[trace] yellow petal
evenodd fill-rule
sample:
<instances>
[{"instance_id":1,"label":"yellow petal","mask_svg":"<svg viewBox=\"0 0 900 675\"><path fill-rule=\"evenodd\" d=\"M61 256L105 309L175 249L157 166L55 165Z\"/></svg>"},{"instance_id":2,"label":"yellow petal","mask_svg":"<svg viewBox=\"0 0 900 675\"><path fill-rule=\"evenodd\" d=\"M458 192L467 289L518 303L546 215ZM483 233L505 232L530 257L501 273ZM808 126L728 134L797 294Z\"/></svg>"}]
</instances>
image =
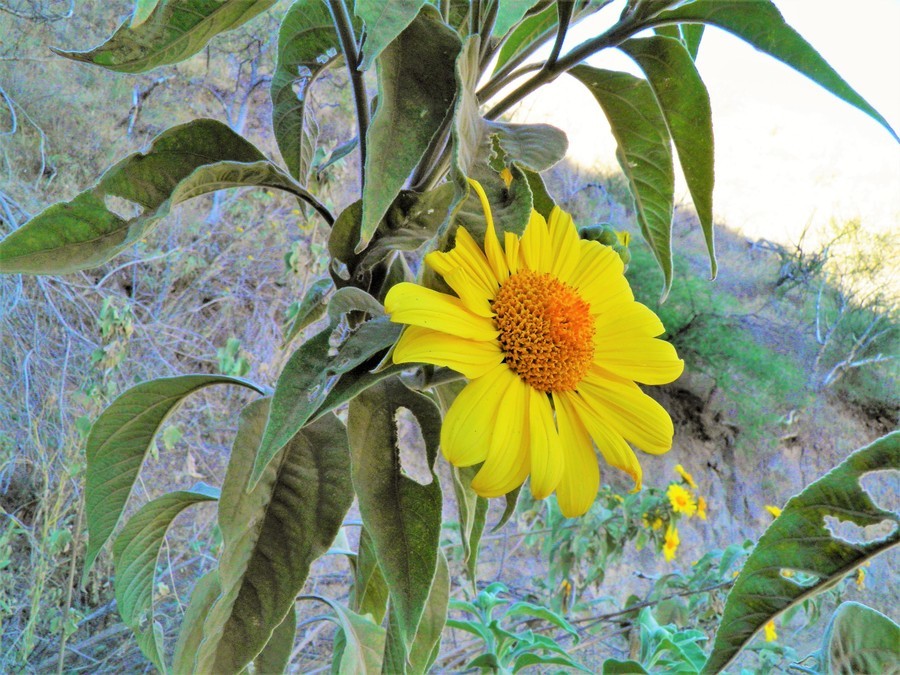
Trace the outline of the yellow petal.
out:
<instances>
[{"instance_id":1,"label":"yellow petal","mask_svg":"<svg viewBox=\"0 0 900 675\"><path fill-rule=\"evenodd\" d=\"M576 517L585 514L595 500L599 488L600 478L599 466L590 436L578 416L565 397L553 394L560 440L565 455L563 474L556 490L559 507L564 517Z\"/></svg>"},{"instance_id":2,"label":"yellow petal","mask_svg":"<svg viewBox=\"0 0 900 675\"><path fill-rule=\"evenodd\" d=\"M482 290L486 297L492 297L498 287L498 282L484 254L471 236L464 227L459 227L456 232L455 239L455 247L446 253L437 251L428 254L425 259L426 263L442 276L457 267L461 267Z\"/></svg>"},{"instance_id":3,"label":"yellow petal","mask_svg":"<svg viewBox=\"0 0 900 675\"><path fill-rule=\"evenodd\" d=\"M480 316L490 318L494 316L489 300L481 291L476 284L472 283L470 276L463 269L458 267L443 275L446 282L460 298L467 309Z\"/></svg>"},{"instance_id":4,"label":"yellow petal","mask_svg":"<svg viewBox=\"0 0 900 675\"><path fill-rule=\"evenodd\" d=\"M503 364L498 369L505 369L507 374L501 377L497 389L502 391L500 404L492 421L493 429L487 458L472 482L471 486L475 492L481 496L489 498L502 496L520 486L527 476L530 466L527 427L527 385Z\"/></svg>"},{"instance_id":5,"label":"yellow petal","mask_svg":"<svg viewBox=\"0 0 900 675\"><path fill-rule=\"evenodd\" d=\"M633 294L624 275L624 266L620 258L613 249L592 241L582 240L580 244L581 248L581 258L571 278L571 284L591 306L592 313L596 315L619 308L623 304L634 300Z\"/></svg>"},{"instance_id":6,"label":"yellow petal","mask_svg":"<svg viewBox=\"0 0 900 675\"><path fill-rule=\"evenodd\" d=\"M605 336L595 336L593 363L623 378L646 384L666 384L675 380L683 373L684 363L678 356L673 345L660 339L644 337L632 337L626 340L619 338L609 338Z\"/></svg>"},{"instance_id":7,"label":"yellow petal","mask_svg":"<svg viewBox=\"0 0 900 675\"><path fill-rule=\"evenodd\" d=\"M550 495L558 486L564 470L564 461L563 450L553 417L553 413L546 393L528 387L528 408L529 414L531 491L535 499L543 499Z\"/></svg>"},{"instance_id":8,"label":"yellow petal","mask_svg":"<svg viewBox=\"0 0 900 675\"><path fill-rule=\"evenodd\" d=\"M563 211L558 207L554 207L549 217L548 224L551 242L552 260L551 273L564 282L568 283L581 257L580 239L571 215Z\"/></svg>"},{"instance_id":9,"label":"yellow petal","mask_svg":"<svg viewBox=\"0 0 900 675\"><path fill-rule=\"evenodd\" d=\"M505 249L508 266L511 274L516 274L518 271L520 256L519 238L513 233L507 232L505 235Z\"/></svg>"},{"instance_id":10,"label":"yellow petal","mask_svg":"<svg viewBox=\"0 0 900 675\"><path fill-rule=\"evenodd\" d=\"M609 428L646 452L656 454L667 452L671 448L674 430L670 416L660 404L642 392L636 384L593 366L579 385L579 393L590 408Z\"/></svg>"},{"instance_id":11,"label":"yellow petal","mask_svg":"<svg viewBox=\"0 0 900 675\"><path fill-rule=\"evenodd\" d=\"M595 318L595 334L597 338L610 339L615 339L624 341L639 337L655 337L661 335L665 330L663 324L655 313L643 304L636 302L627 304L613 312L607 312Z\"/></svg>"},{"instance_id":12,"label":"yellow petal","mask_svg":"<svg viewBox=\"0 0 900 675\"><path fill-rule=\"evenodd\" d=\"M415 326L408 326L394 348L393 357L394 363L426 363L451 368L471 379L480 378L503 361L503 354L497 341L474 341Z\"/></svg>"},{"instance_id":13,"label":"yellow petal","mask_svg":"<svg viewBox=\"0 0 900 675\"><path fill-rule=\"evenodd\" d=\"M401 282L391 288L385 299L385 309L393 322L420 326L464 338L486 341L496 339L498 334L491 319L478 316L467 310L460 299L408 282Z\"/></svg>"},{"instance_id":14,"label":"yellow petal","mask_svg":"<svg viewBox=\"0 0 900 675\"><path fill-rule=\"evenodd\" d=\"M571 404L570 409L574 411L594 441L598 449L608 464L623 471L633 478L635 484L635 491L640 490L642 483L642 470L639 462L634 452L619 433L607 424L578 392L563 392L559 395Z\"/></svg>"},{"instance_id":15,"label":"yellow petal","mask_svg":"<svg viewBox=\"0 0 900 675\"><path fill-rule=\"evenodd\" d=\"M509 275L509 271L496 231L489 202L481 184L471 178L467 180L479 197L486 220L485 243L485 254L491 268L498 281L502 283Z\"/></svg>"},{"instance_id":16,"label":"yellow petal","mask_svg":"<svg viewBox=\"0 0 900 675\"><path fill-rule=\"evenodd\" d=\"M552 253L550 247L550 236L545 219L535 211L532 211L530 220L520 241L521 259L527 268L533 271L544 273L550 273Z\"/></svg>"},{"instance_id":17,"label":"yellow petal","mask_svg":"<svg viewBox=\"0 0 900 675\"><path fill-rule=\"evenodd\" d=\"M462 467L472 465L484 461L488 454L491 438L495 426L501 400L509 384L510 376L516 377L505 364L495 367L483 376L470 382L459 394L449 409L444 419L441 430L441 446L443 455L453 465Z\"/></svg>"}]
</instances>

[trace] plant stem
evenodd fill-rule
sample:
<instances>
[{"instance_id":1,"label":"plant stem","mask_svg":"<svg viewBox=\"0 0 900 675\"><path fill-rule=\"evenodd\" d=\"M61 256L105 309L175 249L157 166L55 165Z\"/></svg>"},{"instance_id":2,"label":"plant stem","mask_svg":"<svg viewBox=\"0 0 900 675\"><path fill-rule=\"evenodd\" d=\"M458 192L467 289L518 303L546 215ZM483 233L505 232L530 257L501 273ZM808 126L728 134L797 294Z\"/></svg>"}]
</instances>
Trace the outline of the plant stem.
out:
<instances>
[{"instance_id":1,"label":"plant stem","mask_svg":"<svg viewBox=\"0 0 900 675\"><path fill-rule=\"evenodd\" d=\"M353 90L357 119L360 154L360 185L362 190L365 184L366 148L366 137L369 124L369 109L363 74L358 68L360 63L360 55L348 10L343 0L328 0L328 6L341 42L342 49L346 63L349 77Z\"/></svg>"}]
</instances>

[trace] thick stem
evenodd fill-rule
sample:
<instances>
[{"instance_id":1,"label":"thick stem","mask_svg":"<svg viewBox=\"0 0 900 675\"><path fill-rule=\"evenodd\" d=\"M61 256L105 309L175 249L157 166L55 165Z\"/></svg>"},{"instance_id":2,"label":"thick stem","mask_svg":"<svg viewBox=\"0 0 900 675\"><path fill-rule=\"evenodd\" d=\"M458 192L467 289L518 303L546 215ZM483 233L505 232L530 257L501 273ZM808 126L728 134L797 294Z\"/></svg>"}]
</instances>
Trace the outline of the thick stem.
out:
<instances>
[{"instance_id":1,"label":"thick stem","mask_svg":"<svg viewBox=\"0 0 900 675\"><path fill-rule=\"evenodd\" d=\"M343 0L328 0L328 6L340 39L353 91L357 118L360 155L360 179L361 191L365 183L365 169L367 156L366 147L366 137L369 124L369 106L362 72L358 68L360 61L356 40L348 10Z\"/></svg>"}]
</instances>

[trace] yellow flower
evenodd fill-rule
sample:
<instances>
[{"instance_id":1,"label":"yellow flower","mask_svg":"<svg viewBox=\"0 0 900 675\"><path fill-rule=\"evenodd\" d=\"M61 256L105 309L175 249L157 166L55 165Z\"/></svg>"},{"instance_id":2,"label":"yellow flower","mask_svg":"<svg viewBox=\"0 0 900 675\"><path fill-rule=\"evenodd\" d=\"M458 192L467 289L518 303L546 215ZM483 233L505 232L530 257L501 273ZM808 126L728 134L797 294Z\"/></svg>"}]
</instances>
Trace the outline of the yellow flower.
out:
<instances>
[{"instance_id":1,"label":"yellow flower","mask_svg":"<svg viewBox=\"0 0 900 675\"><path fill-rule=\"evenodd\" d=\"M681 477L691 488L696 490L698 487L693 478L691 474L686 471L681 464L676 464L674 469Z\"/></svg>"},{"instance_id":2,"label":"yellow flower","mask_svg":"<svg viewBox=\"0 0 900 675\"><path fill-rule=\"evenodd\" d=\"M707 503L704 497L700 496L697 499L697 511L696 515L702 520L706 521L707 517L706 511Z\"/></svg>"},{"instance_id":3,"label":"yellow flower","mask_svg":"<svg viewBox=\"0 0 900 675\"><path fill-rule=\"evenodd\" d=\"M858 590L865 590L865 582L866 572L864 568L860 567L857 571L855 582Z\"/></svg>"},{"instance_id":4,"label":"yellow flower","mask_svg":"<svg viewBox=\"0 0 900 675\"><path fill-rule=\"evenodd\" d=\"M776 506L771 505L767 505L763 508L773 516L773 518L777 518L782 514L782 509Z\"/></svg>"},{"instance_id":5,"label":"yellow flower","mask_svg":"<svg viewBox=\"0 0 900 675\"><path fill-rule=\"evenodd\" d=\"M486 219L485 248L481 249L464 227L457 230L455 249L428 254L425 262L442 277L457 295L449 295L406 282L393 286L384 302L393 322L409 324L392 353L395 363L426 363L453 368L470 380L448 411L441 432L441 450L450 463L462 467L484 463L472 481L474 491L484 497L500 497L521 485L530 473L532 494L539 500L556 491L562 513L570 518L585 513L595 499L599 485L599 471L592 440L609 464L628 473L640 489L642 470L629 442L654 455L668 451L672 445L673 425L668 413L634 383L664 384L679 377L684 367L671 344L655 338L665 330L653 311L635 301L614 249L580 238L570 215L555 207L548 221L534 211L522 237L505 232L503 248L497 235L487 199L481 186L470 180L482 203Z\"/></svg>"},{"instance_id":6,"label":"yellow flower","mask_svg":"<svg viewBox=\"0 0 900 675\"><path fill-rule=\"evenodd\" d=\"M299 209L292 209L291 212L292 215L299 216L301 215L301 213Z\"/></svg>"},{"instance_id":7,"label":"yellow flower","mask_svg":"<svg viewBox=\"0 0 900 675\"><path fill-rule=\"evenodd\" d=\"M680 541L678 531L674 524L670 524L665 534L665 540L663 550L666 561L672 561L675 557Z\"/></svg>"},{"instance_id":8,"label":"yellow flower","mask_svg":"<svg viewBox=\"0 0 900 675\"><path fill-rule=\"evenodd\" d=\"M764 627L765 639L768 642L772 642L777 640L777 634L775 625L774 620L770 620Z\"/></svg>"},{"instance_id":9,"label":"yellow flower","mask_svg":"<svg viewBox=\"0 0 900 675\"><path fill-rule=\"evenodd\" d=\"M677 513L683 513L691 518L696 512L698 508L691 493L678 484L672 483L667 490L667 495L671 504L673 511Z\"/></svg>"}]
</instances>

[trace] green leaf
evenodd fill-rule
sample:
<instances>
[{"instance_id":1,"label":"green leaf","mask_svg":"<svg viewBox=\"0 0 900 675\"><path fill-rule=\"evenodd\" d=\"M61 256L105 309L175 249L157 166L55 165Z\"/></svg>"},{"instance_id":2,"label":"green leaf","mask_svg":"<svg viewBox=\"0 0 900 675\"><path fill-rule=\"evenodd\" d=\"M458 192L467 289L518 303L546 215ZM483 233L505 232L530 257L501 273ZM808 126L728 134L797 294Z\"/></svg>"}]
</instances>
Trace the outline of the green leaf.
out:
<instances>
[{"instance_id":1,"label":"green leaf","mask_svg":"<svg viewBox=\"0 0 900 675\"><path fill-rule=\"evenodd\" d=\"M316 142L311 132L316 122L307 116L306 106L309 90L317 78L340 54L340 41L327 6L320 0L296 0L287 11L279 28L277 61L270 88L272 103L272 126L280 152L292 176L303 184L307 182Z\"/></svg>"},{"instance_id":2,"label":"green leaf","mask_svg":"<svg viewBox=\"0 0 900 675\"><path fill-rule=\"evenodd\" d=\"M203 624L210 608L220 593L220 588L217 569L214 569L204 575L197 581L191 594L190 600L182 621L182 625L175 649L172 670L175 675L190 675L194 669L194 659L203 635Z\"/></svg>"},{"instance_id":3,"label":"green leaf","mask_svg":"<svg viewBox=\"0 0 900 675\"><path fill-rule=\"evenodd\" d=\"M575 638L576 643L579 639L579 635L576 629L567 621L561 616L547 608L527 602L516 602L505 612L505 616L509 617L522 616L533 617L541 619L565 631Z\"/></svg>"},{"instance_id":4,"label":"green leaf","mask_svg":"<svg viewBox=\"0 0 900 675\"><path fill-rule=\"evenodd\" d=\"M814 81L836 96L864 112L884 126L896 140L900 138L883 117L850 86L805 39L786 23L775 5L768 0L696 0L660 14L651 20L650 25L678 22L702 23L719 27L735 35L760 50L783 62Z\"/></svg>"},{"instance_id":5,"label":"green leaf","mask_svg":"<svg viewBox=\"0 0 900 675\"><path fill-rule=\"evenodd\" d=\"M624 661L612 658L604 660L602 668L602 675L648 675L648 671L646 671L640 663L632 660Z\"/></svg>"},{"instance_id":6,"label":"green leaf","mask_svg":"<svg viewBox=\"0 0 900 675\"><path fill-rule=\"evenodd\" d=\"M160 0L136 0L134 12L131 19L130 26L135 28L145 22L149 17L157 5L159 4Z\"/></svg>"},{"instance_id":7,"label":"green leaf","mask_svg":"<svg viewBox=\"0 0 900 675\"><path fill-rule=\"evenodd\" d=\"M89 51L67 51L51 48L55 53L70 59L100 66L118 72L137 73L184 60L202 50L215 35L238 27L275 4L275 0L164 0L156 5L145 20L137 24L125 22L102 44ZM142 16L146 10L139 7Z\"/></svg>"},{"instance_id":8,"label":"green leaf","mask_svg":"<svg viewBox=\"0 0 900 675\"><path fill-rule=\"evenodd\" d=\"M365 32L360 69L364 71L370 69L379 55L415 20L426 0L356 0L354 10L355 14L364 24Z\"/></svg>"},{"instance_id":9,"label":"green leaf","mask_svg":"<svg viewBox=\"0 0 900 675\"><path fill-rule=\"evenodd\" d=\"M665 298L671 286L673 273L671 235L674 195L674 172L670 135L664 118L650 86L646 81L628 74L580 65L568 71L586 86L604 110L618 145L617 158L627 179L634 199L637 219L643 235L663 272L664 285L661 301Z\"/></svg>"},{"instance_id":10,"label":"green leaf","mask_svg":"<svg viewBox=\"0 0 900 675\"><path fill-rule=\"evenodd\" d=\"M452 481L456 498L459 515L460 534L463 546L463 558L470 580L475 583L480 542L484 529L489 505L488 500L477 495L471 487L471 482L481 465L470 467L451 467Z\"/></svg>"},{"instance_id":11,"label":"green leaf","mask_svg":"<svg viewBox=\"0 0 900 675\"><path fill-rule=\"evenodd\" d=\"M200 502L216 500L218 491L203 484L199 484L189 491L170 492L147 503L129 520L115 541L113 548L115 571L115 588L118 610L125 624L134 632L142 652L161 672L166 672L163 647L153 617L154 572L157 558L167 531L175 517L187 507Z\"/></svg>"},{"instance_id":12,"label":"green leaf","mask_svg":"<svg viewBox=\"0 0 900 675\"><path fill-rule=\"evenodd\" d=\"M311 195L268 160L255 146L223 124L214 120L201 119L169 129L158 136L146 153L135 153L110 168L93 187L83 192L70 201L53 204L0 241L0 273L62 274L100 265L144 236L173 206L190 198L222 189L244 186L266 186L291 192L299 197L315 202ZM127 204L126 210L140 211L136 216L119 215L107 205L111 198L117 198Z\"/></svg>"},{"instance_id":13,"label":"green leaf","mask_svg":"<svg viewBox=\"0 0 900 675\"><path fill-rule=\"evenodd\" d=\"M556 205L555 201L547 190L543 180L539 173L523 169L523 173L528 183L529 188L532 194L533 204L533 209L546 218L548 218L553 209Z\"/></svg>"},{"instance_id":14,"label":"green leaf","mask_svg":"<svg viewBox=\"0 0 900 675\"><path fill-rule=\"evenodd\" d=\"M832 617L824 637L821 661L825 675L839 675L857 673L900 673L898 662L898 647L900 643L900 627L888 617L873 609L853 601L841 603Z\"/></svg>"},{"instance_id":15,"label":"green leaf","mask_svg":"<svg viewBox=\"0 0 900 675\"><path fill-rule=\"evenodd\" d=\"M512 669L512 673L517 673L527 667L537 665L562 665L588 673L592 672L579 664L570 658L565 656L548 656L532 653L524 653L516 659Z\"/></svg>"},{"instance_id":16,"label":"green leaf","mask_svg":"<svg viewBox=\"0 0 900 675\"><path fill-rule=\"evenodd\" d=\"M436 571L421 620L413 643L409 651L408 660L409 668L412 673L427 673L437 658L440 649L441 635L447 619L448 607L450 592L450 579L448 562L443 552L439 550Z\"/></svg>"},{"instance_id":17,"label":"green leaf","mask_svg":"<svg viewBox=\"0 0 900 675\"><path fill-rule=\"evenodd\" d=\"M531 7L537 4L541 0L499 0L497 16L494 26L493 31L494 36L502 37L525 17L525 15Z\"/></svg>"},{"instance_id":18,"label":"green leaf","mask_svg":"<svg viewBox=\"0 0 900 675\"><path fill-rule=\"evenodd\" d=\"M288 665L293 648L295 638L297 622L296 608L292 605L283 621L275 629L262 651L254 660L254 673L261 675L277 674L284 673Z\"/></svg>"},{"instance_id":19,"label":"green leaf","mask_svg":"<svg viewBox=\"0 0 900 675\"><path fill-rule=\"evenodd\" d=\"M498 147L506 154L503 158L505 165L514 162L534 171L546 171L564 158L568 147L568 141L564 132L557 128L546 124L516 124L496 122L485 122L488 135L496 136Z\"/></svg>"},{"instance_id":20,"label":"green leaf","mask_svg":"<svg viewBox=\"0 0 900 675\"><path fill-rule=\"evenodd\" d=\"M366 528L361 527L354 581L349 602L352 610L363 615L371 615L376 623L381 624L386 613L389 593L387 585L377 561L377 557L371 537Z\"/></svg>"},{"instance_id":21,"label":"green leaf","mask_svg":"<svg viewBox=\"0 0 900 675\"><path fill-rule=\"evenodd\" d=\"M326 313L327 305L324 300L333 287L331 280L327 277L314 282L304 296L298 307L292 323L285 336L285 344L289 343L304 329L321 318Z\"/></svg>"},{"instance_id":22,"label":"green leaf","mask_svg":"<svg viewBox=\"0 0 900 675\"><path fill-rule=\"evenodd\" d=\"M708 93L689 53L680 42L666 37L655 36L647 38L632 38L620 44L619 48L636 61L645 74L661 109L679 157L680 163L697 212L707 245L712 279L716 276L717 269L713 233L714 142L711 108Z\"/></svg>"},{"instance_id":23,"label":"green leaf","mask_svg":"<svg viewBox=\"0 0 900 675\"><path fill-rule=\"evenodd\" d=\"M516 58L537 43L541 43L555 34L558 18L556 6L551 5L537 14L527 18L518 26L505 42L499 53L494 71L495 75L510 61Z\"/></svg>"},{"instance_id":24,"label":"green leaf","mask_svg":"<svg viewBox=\"0 0 900 675\"><path fill-rule=\"evenodd\" d=\"M396 614L404 645L411 646L426 604L437 564L441 525L441 489L433 468L440 436L441 415L429 398L408 389L398 379L390 379L369 388L351 401L348 414L348 429L352 458L352 474L362 520L371 536L381 569L388 584L392 607ZM425 451L432 479L428 485L422 485L402 474L395 414L402 408L409 410L417 419L425 444Z\"/></svg>"},{"instance_id":25,"label":"green leaf","mask_svg":"<svg viewBox=\"0 0 900 675\"><path fill-rule=\"evenodd\" d=\"M786 610L832 586L865 561L900 542L900 514L883 509L876 505L860 484L862 476L875 471L900 470L900 432L894 432L853 453L840 465L789 500L782 513L767 529L748 558L727 598L721 623L717 632L713 649L704 669L706 673L718 672L728 665L740 651L767 622ZM825 524L828 516L863 527L889 522L894 526L890 534L876 540L851 542L833 535ZM804 585L782 575L781 569L794 570L819 577L813 584Z\"/></svg>"},{"instance_id":26,"label":"green leaf","mask_svg":"<svg viewBox=\"0 0 900 675\"><path fill-rule=\"evenodd\" d=\"M353 499L346 434L342 424L330 414L303 429L273 458L252 490L246 489L266 420L270 400L252 402L243 412L223 485L218 518L224 542L219 564L219 577L223 592L211 609L204 624L204 637L197 655L197 672L237 672L257 657L291 609L306 580L311 562L327 551L338 532Z\"/></svg>"},{"instance_id":27,"label":"green leaf","mask_svg":"<svg viewBox=\"0 0 900 675\"><path fill-rule=\"evenodd\" d=\"M446 116L451 112L456 91L453 66L460 49L460 42L455 32L444 24L433 7L426 5L412 22L383 51L378 58L378 105L368 131L366 140L368 151L362 200L362 224L357 253L364 249L412 171L423 156Z\"/></svg>"},{"instance_id":28,"label":"green leaf","mask_svg":"<svg viewBox=\"0 0 900 675\"><path fill-rule=\"evenodd\" d=\"M683 24L680 27L684 43L692 59L696 60L699 50L700 43L705 29L705 24Z\"/></svg>"},{"instance_id":29,"label":"green leaf","mask_svg":"<svg viewBox=\"0 0 900 675\"><path fill-rule=\"evenodd\" d=\"M85 503L89 541L85 558L84 581L99 552L114 530L120 518L145 456L157 431L188 395L213 384L234 384L264 393L258 386L246 380L220 375L187 375L144 382L125 392L106 408L93 425L86 446L86 472Z\"/></svg>"},{"instance_id":30,"label":"green leaf","mask_svg":"<svg viewBox=\"0 0 900 675\"><path fill-rule=\"evenodd\" d=\"M337 602L321 596L303 596L304 598L315 599L327 604L334 610L336 618L332 619L342 630L345 641L337 671L342 675L370 675L382 672L382 656L384 648L386 632L383 627L375 623L369 615L361 615Z\"/></svg>"}]
</instances>

